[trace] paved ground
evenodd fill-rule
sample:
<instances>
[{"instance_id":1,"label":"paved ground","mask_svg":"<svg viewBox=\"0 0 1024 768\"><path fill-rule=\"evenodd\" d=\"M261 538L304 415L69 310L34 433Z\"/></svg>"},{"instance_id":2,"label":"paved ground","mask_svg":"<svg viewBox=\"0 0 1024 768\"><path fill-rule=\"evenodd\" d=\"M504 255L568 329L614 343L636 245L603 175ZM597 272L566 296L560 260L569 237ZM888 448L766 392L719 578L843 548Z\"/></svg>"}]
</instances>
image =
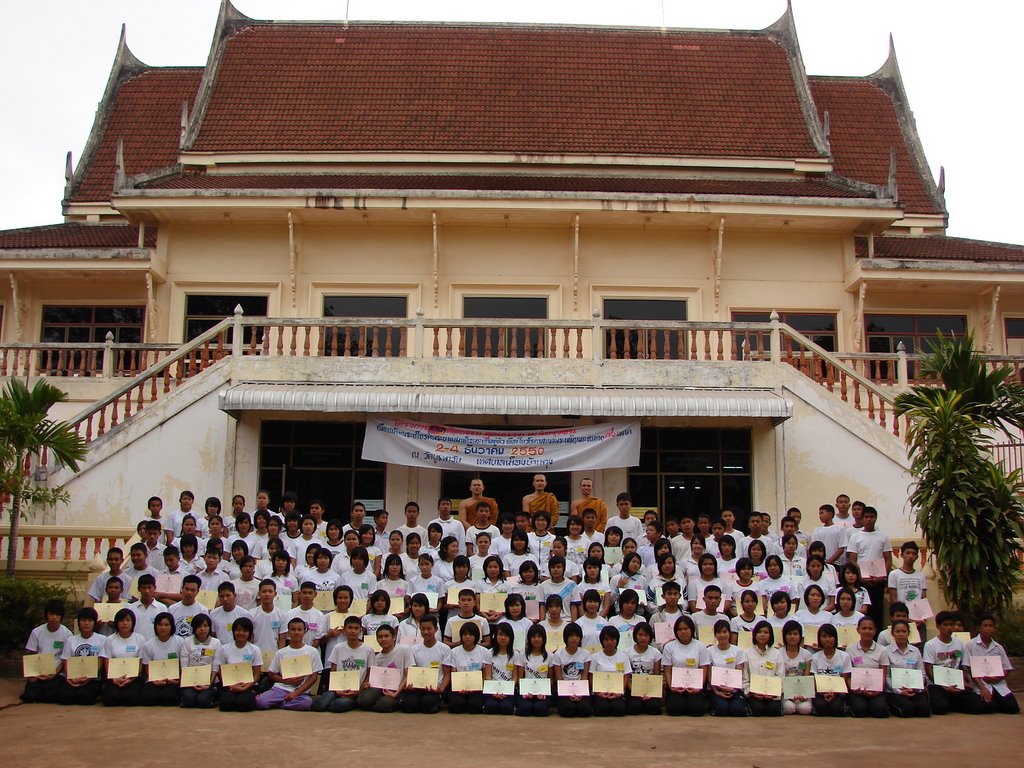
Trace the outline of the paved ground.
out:
<instances>
[{"instance_id":1,"label":"paved ground","mask_svg":"<svg viewBox=\"0 0 1024 768\"><path fill-rule=\"evenodd\" d=\"M802 717L762 718L725 723L710 717L695 720L641 716L620 721L549 719L541 722L513 717L377 715L359 712L342 715L280 712L242 714L156 709L112 710L17 704L20 681L0 678L0 738L5 768L95 766L116 755L139 766L182 766L181 749L160 752L156 741L162 736L168 745L224 744L231 733L243 734L246 755L265 755L269 766L271 755L309 754L310 743L332 743L331 734L378 734L347 739L338 756L357 765L416 765L437 762L438 756L451 754L452 744L468 745L474 738L486 743L492 756L484 761L490 766L518 765L532 768L625 765L737 768L783 768L880 765L904 767L955 768L1020 766L1024 760L1024 716L950 716L917 721L826 721ZM134 759L123 751L133 744Z\"/></svg>"}]
</instances>

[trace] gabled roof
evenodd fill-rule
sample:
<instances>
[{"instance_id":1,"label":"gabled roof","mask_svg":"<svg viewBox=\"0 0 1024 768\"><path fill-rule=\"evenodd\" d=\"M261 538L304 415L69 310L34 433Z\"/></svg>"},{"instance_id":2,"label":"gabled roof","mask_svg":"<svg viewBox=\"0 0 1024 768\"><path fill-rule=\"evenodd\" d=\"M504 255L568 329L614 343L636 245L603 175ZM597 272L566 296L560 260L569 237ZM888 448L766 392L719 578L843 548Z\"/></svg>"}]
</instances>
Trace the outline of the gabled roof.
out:
<instances>
[{"instance_id":1,"label":"gabled roof","mask_svg":"<svg viewBox=\"0 0 1024 768\"><path fill-rule=\"evenodd\" d=\"M187 150L217 152L443 152L768 158L819 158L789 52L777 33L542 26L359 22L346 25L237 21L218 44L222 47L206 82Z\"/></svg>"},{"instance_id":2,"label":"gabled roof","mask_svg":"<svg viewBox=\"0 0 1024 768\"><path fill-rule=\"evenodd\" d=\"M178 158L182 105L185 100L193 103L203 70L199 67L152 68L119 77L109 105L101 105L90 141L88 156L82 155L81 170L72 181L65 202L109 202L114 185L118 141L123 139L125 171L128 175L142 173L175 164Z\"/></svg>"},{"instance_id":3,"label":"gabled roof","mask_svg":"<svg viewBox=\"0 0 1024 768\"><path fill-rule=\"evenodd\" d=\"M886 236L874 238L874 259L975 261L976 262L1009 262L1024 263L1024 246L938 235L931 236ZM857 257L867 258L869 253L868 239L859 237L855 239L855 252Z\"/></svg>"},{"instance_id":4,"label":"gabled roof","mask_svg":"<svg viewBox=\"0 0 1024 768\"><path fill-rule=\"evenodd\" d=\"M890 45L890 56L878 71L866 77L809 77L812 95L823 124L826 110L829 115L830 143L835 173L885 187L889 178L890 150L895 150L897 196L908 214L945 214L944 201L932 178L903 86L894 51Z\"/></svg>"},{"instance_id":5,"label":"gabled roof","mask_svg":"<svg viewBox=\"0 0 1024 768\"><path fill-rule=\"evenodd\" d=\"M137 226L121 224L90 224L73 222L59 224L0 231L0 249L20 250L45 249L61 249L138 248L139 229ZM157 233L155 228L147 228L144 240L146 248L156 247Z\"/></svg>"}]
</instances>

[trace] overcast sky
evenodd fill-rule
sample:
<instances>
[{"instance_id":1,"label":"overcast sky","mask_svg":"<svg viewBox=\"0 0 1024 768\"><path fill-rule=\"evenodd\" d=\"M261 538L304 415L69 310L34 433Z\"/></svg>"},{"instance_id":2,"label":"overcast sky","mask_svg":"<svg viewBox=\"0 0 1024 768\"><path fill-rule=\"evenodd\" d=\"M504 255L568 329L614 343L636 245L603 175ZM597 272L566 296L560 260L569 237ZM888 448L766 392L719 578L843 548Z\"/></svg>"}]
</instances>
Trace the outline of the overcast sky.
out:
<instances>
[{"instance_id":1,"label":"overcast sky","mask_svg":"<svg viewBox=\"0 0 1024 768\"><path fill-rule=\"evenodd\" d=\"M1024 219L1017 209L1018 179L1024 172L1024 152L1020 135L1022 58L1019 31L1024 21L1024 4L981 0L968 3L943 0L794 0L794 11L806 68L810 74L866 75L876 70L886 58L889 32L893 34L903 78L934 176L945 165L951 235L1024 243ZM3 1L0 8L0 230L60 221L65 153L70 149L78 162L109 72L122 22L126 23L129 47L141 59L150 65L200 65L206 61L219 3L215 0L48 0L42 3ZM350 19L484 21L510 21L661 26L709 28L760 29L770 24L785 11L785 0L588 0L475 0L350 0ZM237 9L257 19L344 19L346 0L235 0Z\"/></svg>"}]
</instances>

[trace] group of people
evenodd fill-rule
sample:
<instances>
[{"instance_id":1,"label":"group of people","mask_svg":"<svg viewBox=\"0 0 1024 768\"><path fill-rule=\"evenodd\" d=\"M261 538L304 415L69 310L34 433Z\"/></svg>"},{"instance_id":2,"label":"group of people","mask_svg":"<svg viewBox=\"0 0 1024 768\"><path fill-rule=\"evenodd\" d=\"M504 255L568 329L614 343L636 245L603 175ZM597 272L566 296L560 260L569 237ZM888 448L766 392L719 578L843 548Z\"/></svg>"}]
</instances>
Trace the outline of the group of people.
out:
<instances>
[{"instance_id":1,"label":"group of people","mask_svg":"<svg viewBox=\"0 0 1024 768\"><path fill-rule=\"evenodd\" d=\"M927 594L914 542L903 543L896 568L889 539L876 528L878 511L843 495L818 510L820 525L809 535L802 532L800 510L790 508L773 535L769 515L753 512L742 533L730 508L715 517L634 516L629 494L618 494L612 516L587 478L569 509L566 535L555 535L559 506L540 474L516 514L501 513L478 479L454 516L451 499L439 498L436 517L422 527L418 503L407 503L402 526L391 527L388 512L354 503L343 524L314 499L301 514L294 494L286 494L278 511L269 510L269 495L261 490L252 514L237 495L230 515L221 515L219 499L207 499L203 516L193 513L194 496L182 491L177 512L164 519L161 499L152 498L125 567L120 547L108 551L108 569L94 580L74 634L63 624L63 605L47 605L46 621L28 638L24 700L70 704L218 706L223 710L292 709L340 712L351 710L472 713L573 716L643 714L746 716L801 714L887 717L1019 711L1004 677L1011 668L990 615L976 617L976 636L966 634L959 615L944 610L935 617L936 636L926 640ZM885 598L889 603L887 627L879 617Z\"/></svg>"}]
</instances>

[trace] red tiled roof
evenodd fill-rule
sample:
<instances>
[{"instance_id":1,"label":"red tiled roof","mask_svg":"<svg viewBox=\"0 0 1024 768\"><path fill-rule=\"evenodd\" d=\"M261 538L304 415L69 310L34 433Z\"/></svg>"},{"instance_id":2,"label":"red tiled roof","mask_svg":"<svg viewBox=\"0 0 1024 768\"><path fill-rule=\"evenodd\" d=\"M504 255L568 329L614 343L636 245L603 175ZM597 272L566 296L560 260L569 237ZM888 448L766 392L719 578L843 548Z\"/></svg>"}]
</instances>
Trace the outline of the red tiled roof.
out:
<instances>
[{"instance_id":1,"label":"red tiled roof","mask_svg":"<svg viewBox=\"0 0 1024 768\"><path fill-rule=\"evenodd\" d=\"M558 176L420 175L260 174L220 174L188 173L172 179L153 183L148 189L216 190L460 190L623 193L629 194L718 195L790 197L860 198L869 197L866 193L825 181L799 180L746 180L631 178L608 176Z\"/></svg>"},{"instance_id":2,"label":"red tiled roof","mask_svg":"<svg viewBox=\"0 0 1024 768\"><path fill-rule=\"evenodd\" d=\"M874 258L998 262L1017 262L1024 263L1024 246L1018 245L936 235L934 236L894 236L876 237L874 243ZM855 252L858 257L868 257L868 239L857 237L855 241Z\"/></svg>"},{"instance_id":3,"label":"red tiled roof","mask_svg":"<svg viewBox=\"0 0 1024 768\"><path fill-rule=\"evenodd\" d=\"M763 33L419 24L281 25L256 23L228 38L209 104L193 149L202 151L459 152L614 154L788 158L816 157L785 48Z\"/></svg>"},{"instance_id":4,"label":"red tiled roof","mask_svg":"<svg viewBox=\"0 0 1024 768\"><path fill-rule=\"evenodd\" d=\"M892 98L879 86L863 78L809 77L812 95L822 120L827 109L830 120L830 140L835 172L844 176L884 187L888 182L890 148L896 149L897 193L907 213L942 213L932 200L908 148Z\"/></svg>"},{"instance_id":5,"label":"red tiled roof","mask_svg":"<svg viewBox=\"0 0 1024 768\"><path fill-rule=\"evenodd\" d=\"M89 224L72 222L28 228L0 231L0 249L61 249L84 248L138 248L138 228L132 225L112 224ZM155 228L147 228L145 235L145 247L155 247L157 239L157 232Z\"/></svg>"},{"instance_id":6,"label":"red tiled roof","mask_svg":"<svg viewBox=\"0 0 1024 768\"><path fill-rule=\"evenodd\" d=\"M125 80L118 89L97 150L80 183L68 199L73 202L109 201L113 188L118 138L124 139L124 156L127 175L138 174L177 163L182 101L188 100L191 107L194 103L203 69L199 67L151 69Z\"/></svg>"}]
</instances>

